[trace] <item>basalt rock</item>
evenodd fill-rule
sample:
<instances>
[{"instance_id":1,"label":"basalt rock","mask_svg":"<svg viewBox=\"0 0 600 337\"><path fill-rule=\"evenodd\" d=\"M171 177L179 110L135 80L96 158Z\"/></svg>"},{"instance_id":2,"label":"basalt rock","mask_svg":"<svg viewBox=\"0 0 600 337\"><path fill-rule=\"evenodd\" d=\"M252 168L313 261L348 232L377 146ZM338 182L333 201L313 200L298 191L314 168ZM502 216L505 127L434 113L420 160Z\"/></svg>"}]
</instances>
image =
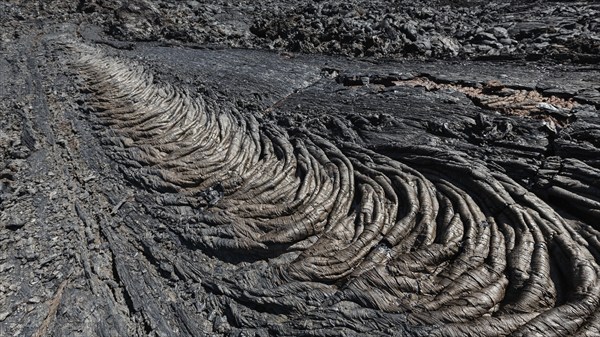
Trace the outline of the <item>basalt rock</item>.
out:
<instances>
[{"instance_id":1,"label":"basalt rock","mask_svg":"<svg viewBox=\"0 0 600 337\"><path fill-rule=\"evenodd\" d=\"M600 332L600 227L600 123L599 70L576 64L554 64L517 61L409 61L353 60L338 57L136 41L132 36L149 26L142 40L154 40L158 14L116 31L59 23L42 27L35 21L6 21L22 30L22 34L3 35L0 74L0 159L0 335L55 336L339 336L343 335L404 336L572 336L594 336ZM144 9L160 13L162 7L148 4L112 4L132 15ZM473 34L499 41L512 33L500 27ZM81 2L75 11L99 13L110 4ZM423 8L410 15L423 20L439 14ZM329 8L333 13L348 16L342 5ZM109 37L127 33L126 42ZM402 29L413 35L410 24Z\"/></svg>"}]
</instances>

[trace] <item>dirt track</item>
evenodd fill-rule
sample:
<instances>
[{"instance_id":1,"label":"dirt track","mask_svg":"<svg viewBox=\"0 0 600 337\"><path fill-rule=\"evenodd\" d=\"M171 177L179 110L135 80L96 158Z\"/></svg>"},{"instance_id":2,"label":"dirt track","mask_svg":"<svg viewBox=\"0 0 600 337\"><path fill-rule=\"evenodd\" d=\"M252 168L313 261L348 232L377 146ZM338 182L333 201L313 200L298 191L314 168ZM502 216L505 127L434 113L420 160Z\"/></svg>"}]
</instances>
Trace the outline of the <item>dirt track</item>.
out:
<instances>
[{"instance_id":1,"label":"dirt track","mask_svg":"<svg viewBox=\"0 0 600 337\"><path fill-rule=\"evenodd\" d=\"M600 128L599 7L593 2L521 5L515 2L445 4L350 2L295 3L96 1L67 5L56 2L3 2L0 12L0 336L336 336L340 335L477 336L594 336L600 334Z\"/></svg>"}]
</instances>

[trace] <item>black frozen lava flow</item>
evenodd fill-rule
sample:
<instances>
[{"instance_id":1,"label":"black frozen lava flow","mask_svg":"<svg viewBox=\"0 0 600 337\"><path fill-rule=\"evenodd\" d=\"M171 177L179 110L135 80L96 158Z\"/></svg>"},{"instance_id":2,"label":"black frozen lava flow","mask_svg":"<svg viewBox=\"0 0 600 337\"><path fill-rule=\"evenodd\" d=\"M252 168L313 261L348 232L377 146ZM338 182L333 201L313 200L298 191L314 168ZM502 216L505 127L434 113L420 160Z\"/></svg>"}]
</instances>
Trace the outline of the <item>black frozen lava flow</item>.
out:
<instances>
[{"instance_id":1,"label":"black frozen lava flow","mask_svg":"<svg viewBox=\"0 0 600 337\"><path fill-rule=\"evenodd\" d=\"M163 252L151 243L142 243L150 261L163 259L176 268L163 276L177 279L200 278L205 291L228 298L228 321L238 329L265 329L275 335L328 334L343 326L350 331L375 334L450 335L533 335L552 331L555 336L598 333L600 295L599 232L591 225L562 216L556 209L498 169L460 153L417 143L383 148L377 153L354 142L323 138L317 129L298 127L284 128L268 122L263 113L245 113L226 100L217 100L209 90L200 95L155 78L143 65L131 59L107 56L101 50L74 42L68 45L76 59L70 65L86 79L87 104L92 110L92 118L105 127L99 132L105 150L116 162L125 179L140 187L138 201L143 203L147 213L159 220L157 224L137 223L128 226L142 226L153 237L158 224L177 238L172 244L182 244L188 251L208 255L228 268L218 275L174 252ZM577 166L588 171L568 174L564 168L553 177L568 175L568 185L554 184L548 192L566 202L589 210L581 219L598 219L600 192L585 182L600 178L600 170L579 162ZM134 278L116 268L135 309L150 316L152 309L144 306L144 292L160 290L148 282L140 288ZM149 318L148 323L166 332L176 329L171 321ZM127 244L115 237L108 240L110 246ZM339 121L340 134L354 132ZM154 255L175 254L166 259Z\"/></svg>"},{"instance_id":2,"label":"black frozen lava flow","mask_svg":"<svg viewBox=\"0 0 600 337\"><path fill-rule=\"evenodd\" d=\"M598 5L592 2L392 2L302 2L150 1L85 0L75 1L0 2L0 336L577 336L600 336L600 227L600 71L594 63L598 60Z\"/></svg>"}]
</instances>

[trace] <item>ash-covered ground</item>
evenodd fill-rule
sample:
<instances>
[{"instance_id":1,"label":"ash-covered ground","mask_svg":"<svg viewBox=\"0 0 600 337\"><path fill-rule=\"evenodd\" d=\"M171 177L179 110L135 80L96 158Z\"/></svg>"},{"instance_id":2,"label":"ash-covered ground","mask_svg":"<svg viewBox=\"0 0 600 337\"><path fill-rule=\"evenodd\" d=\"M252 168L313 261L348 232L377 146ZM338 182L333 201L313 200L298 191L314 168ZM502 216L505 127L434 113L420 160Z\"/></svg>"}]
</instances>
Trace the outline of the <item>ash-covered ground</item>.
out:
<instances>
[{"instance_id":1,"label":"ash-covered ground","mask_svg":"<svg viewBox=\"0 0 600 337\"><path fill-rule=\"evenodd\" d=\"M0 4L0 336L596 336L600 334L600 60L600 5L595 2L455 1L305 1L82 1L70 3L59 1L5 1Z\"/></svg>"}]
</instances>

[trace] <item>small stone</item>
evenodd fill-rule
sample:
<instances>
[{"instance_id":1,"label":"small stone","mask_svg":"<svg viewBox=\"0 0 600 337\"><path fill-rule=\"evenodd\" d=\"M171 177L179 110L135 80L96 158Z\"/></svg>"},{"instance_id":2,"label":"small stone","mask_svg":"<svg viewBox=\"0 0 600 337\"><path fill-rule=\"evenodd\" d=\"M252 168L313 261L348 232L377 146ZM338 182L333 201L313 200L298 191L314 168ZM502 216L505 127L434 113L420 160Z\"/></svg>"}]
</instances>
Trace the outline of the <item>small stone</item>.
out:
<instances>
[{"instance_id":1,"label":"small stone","mask_svg":"<svg viewBox=\"0 0 600 337\"><path fill-rule=\"evenodd\" d=\"M541 103L537 104L536 107L542 110L550 112L557 112L560 110L551 104L544 102Z\"/></svg>"},{"instance_id":2,"label":"small stone","mask_svg":"<svg viewBox=\"0 0 600 337\"><path fill-rule=\"evenodd\" d=\"M194 8L194 9L199 7L200 5L201 4L197 1L188 1L187 3L190 8Z\"/></svg>"},{"instance_id":3,"label":"small stone","mask_svg":"<svg viewBox=\"0 0 600 337\"><path fill-rule=\"evenodd\" d=\"M460 44L454 39L449 37L439 36L435 36L435 37L431 39L432 47L441 49L444 51L450 52L453 56L456 56L460 50Z\"/></svg>"},{"instance_id":4,"label":"small stone","mask_svg":"<svg viewBox=\"0 0 600 337\"><path fill-rule=\"evenodd\" d=\"M10 314L11 313L7 311L5 312L0 313L0 322L4 321Z\"/></svg>"},{"instance_id":5,"label":"small stone","mask_svg":"<svg viewBox=\"0 0 600 337\"><path fill-rule=\"evenodd\" d=\"M416 23L411 20L406 23L400 27L401 32L405 34L407 38L411 40L412 41L416 41L418 37L418 32L416 27Z\"/></svg>"},{"instance_id":6,"label":"small stone","mask_svg":"<svg viewBox=\"0 0 600 337\"><path fill-rule=\"evenodd\" d=\"M41 302L41 298L37 296L35 296L31 298L27 301L30 303L39 303Z\"/></svg>"},{"instance_id":7,"label":"small stone","mask_svg":"<svg viewBox=\"0 0 600 337\"><path fill-rule=\"evenodd\" d=\"M493 48L487 45L478 45L477 48L478 51L482 52L486 52L492 49Z\"/></svg>"},{"instance_id":8,"label":"small stone","mask_svg":"<svg viewBox=\"0 0 600 337\"><path fill-rule=\"evenodd\" d=\"M508 38L508 32L506 28L500 27L493 27L493 28L489 30L489 33L493 34L495 37L499 39L504 38Z\"/></svg>"}]
</instances>

